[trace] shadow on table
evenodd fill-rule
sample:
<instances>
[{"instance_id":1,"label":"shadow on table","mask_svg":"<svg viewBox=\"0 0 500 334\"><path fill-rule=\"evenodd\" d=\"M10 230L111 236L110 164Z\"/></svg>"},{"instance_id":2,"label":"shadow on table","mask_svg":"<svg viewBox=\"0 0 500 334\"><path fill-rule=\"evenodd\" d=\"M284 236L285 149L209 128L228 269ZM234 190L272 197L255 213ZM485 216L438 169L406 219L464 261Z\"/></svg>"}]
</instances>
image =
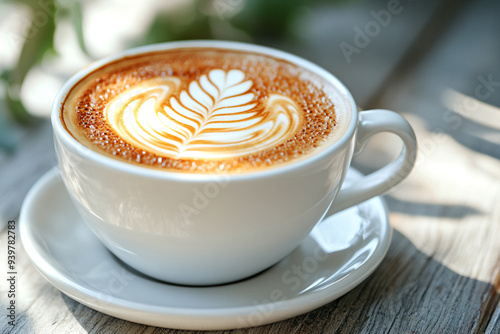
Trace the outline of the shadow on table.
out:
<instances>
[{"instance_id":1,"label":"shadow on table","mask_svg":"<svg viewBox=\"0 0 500 334\"><path fill-rule=\"evenodd\" d=\"M14 298L8 297L7 302L4 303L4 301L0 302L0 309L2 310L0 324L0 333L35 333L32 322L28 316L23 312L19 311L19 294ZM12 310L11 301L14 301L14 310ZM5 292L6 298L8 295L8 288ZM2 290L2 295L4 292Z\"/></svg>"},{"instance_id":2,"label":"shadow on table","mask_svg":"<svg viewBox=\"0 0 500 334\"><path fill-rule=\"evenodd\" d=\"M396 212L414 215L433 217L462 218L469 216L481 214L483 212L473 207L466 205L444 204L411 201L399 199L387 194L384 198L388 205L391 212Z\"/></svg>"},{"instance_id":3,"label":"shadow on table","mask_svg":"<svg viewBox=\"0 0 500 334\"><path fill-rule=\"evenodd\" d=\"M499 129L492 126L488 126L466 118L455 112L452 112L449 117L461 117L463 125L455 131L448 131L452 138L460 144L472 150L489 156L496 159L500 159L500 150Z\"/></svg>"},{"instance_id":4,"label":"shadow on table","mask_svg":"<svg viewBox=\"0 0 500 334\"><path fill-rule=\"evenodd\" d=\"M491 157L495 159L500 159L500 137L499 133L500 127L499 117L500 113L500 97L499 92L489 86L488 89L492 89L491 98L485 99L480 99L477 92L488 91L486 86L479 85L474 88L465 89L464 93L450 88L445 90L444 92L436 91L439 96L433 96L433 103L435 107L441 105L441 109L433 108L429 108L429 110L419 112L420 120L426 123L427 130L431 133L444 131L448 135L452 137L457 143L471 150ZM485 76L481 75L477 77L485 81ZM500 73L494 73L495 77L499 77Z\"/></svg>"},{"instance_id":5,"label":"shadow on table","mask_svg":"<svg viewBox=\"0 0 500 334\"><path fill-rule=\"evenodd\" d=\"M483 332L488 325L499 297L491 284L459 275L420 251L401 233L395 231L388 254L378 269L359 286L341 298L307 314L284 321L264 326L231 331L209 332L214 333L282 333L294 330L303 333L385 333L389 332L402 333L436 333ZM63 295L63 299L75 318L88 333L174 333L178 331L158 328L137 324L115 318L90 309ZM192 331L179 331L183 333L196 333Z\"/></svg>"}]
</instances>

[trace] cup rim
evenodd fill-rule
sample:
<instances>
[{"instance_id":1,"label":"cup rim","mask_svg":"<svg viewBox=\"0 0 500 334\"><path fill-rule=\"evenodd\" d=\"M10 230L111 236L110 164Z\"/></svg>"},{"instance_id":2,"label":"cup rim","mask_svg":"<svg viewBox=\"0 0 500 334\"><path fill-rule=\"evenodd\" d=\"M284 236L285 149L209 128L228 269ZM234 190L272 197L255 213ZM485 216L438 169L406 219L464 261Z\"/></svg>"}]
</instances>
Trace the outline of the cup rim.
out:
<instances>
[{"instance_id":1,"label":"cup rim","mask_svg":"<svg viewBox=\"0 0 500 334\"><path fill-rule=\"evenodd\" d=\"M252 180L258 178L272 177L280 174L298 170L324 158L343 147L350 141L357 127L358 119L358 108L349 90L338 78L323 68L301 57L273 48L250 43L216 40L190 40L159 43L147 45L129 49L93 62L81 69L68 79L58 92L52 106L51 119L54 135L72 149L84 157L107 167L128 173L150 178L190 181L211 181L218 175L229 175L232 181L237 180ZM91 72L109 63L128 56L133 56L143 53L182 48L215 48L253 52L285 60L305 68L319 75L334 87L345 99L346 107L350 107L350 119L344 119L350 123L340 138L329 144L322 150L297 161L265 169L240 173L194 173L165 170L140 166L108 157L87 147L75 139L64 127L61 121L60 114L61 106L73 86Z\"/></svg>"}]
</instances>

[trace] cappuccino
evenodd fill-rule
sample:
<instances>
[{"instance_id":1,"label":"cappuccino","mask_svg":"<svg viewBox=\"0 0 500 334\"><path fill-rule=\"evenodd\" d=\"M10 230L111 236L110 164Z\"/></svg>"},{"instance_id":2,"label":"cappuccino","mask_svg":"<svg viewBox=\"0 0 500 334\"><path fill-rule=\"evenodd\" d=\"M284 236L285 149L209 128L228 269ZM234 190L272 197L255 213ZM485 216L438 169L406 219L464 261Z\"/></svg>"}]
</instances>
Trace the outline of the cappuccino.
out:
<instances>
[{"instance_id":1,"label":"cappuccino","mask_svg":"<svg viewBox=\"0 0 500 334\"><path fill-rule=\"evenodd\" d=\"M86 147L110 157L136 165L181 172L208 173L224 171L238 173L271 168L299 160L317 152L333 141L343 121L336 109L336 91L318 75L299 66L270 56L224 49L187 48L147 53L123 58L107 64L84 77L71 89L61 107L61 121L69 133Z\"/></svg>"}]
</instances>

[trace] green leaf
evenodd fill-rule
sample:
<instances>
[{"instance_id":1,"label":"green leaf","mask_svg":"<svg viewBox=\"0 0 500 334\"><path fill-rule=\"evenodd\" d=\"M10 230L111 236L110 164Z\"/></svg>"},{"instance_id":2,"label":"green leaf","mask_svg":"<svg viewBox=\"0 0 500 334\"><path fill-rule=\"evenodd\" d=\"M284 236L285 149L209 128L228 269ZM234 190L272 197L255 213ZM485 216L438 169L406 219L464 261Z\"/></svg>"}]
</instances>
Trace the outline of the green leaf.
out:
<instances>
[{"instance_id":1,"label":"green leaf","mask_svg":"<svg viewBox=\"0 0 500 334\"><path fill-rule=\"evenodd\" d=\"M280 0L256 0L245 2L245 6L242 11L230 19L234 26L245 31L256 38L278 38L282 37L286 34L290 19L295 16L296 10L309 2L305 0L290 0L285 3Z\"/></svg>"},{"instance_id":2,"label":"green leaf","mask_svg":"<svg viewBox=\"0 0 500 334\"><path fill-rule=\"evenodd\" d=\"M198 7L190 4L189 7L185 7L173 12L159 12L152 22L146 34L137 44L150 44L174 40L207 39L212 37L210 27L210 18L200 12Z\"/></svg>"},{"instance_id":3,"label":"green leaf","mask_svg":"<svg viewBox=\"0 0 500 334\"><path fill-rule=\"evenodd\" d=\"M30 69L35 65L41 61L45 53L50 52L54 52L53 43L55 28L55 16L57 9L55 0L40 0L30 2L33 18L24 43L16 66L8 72L8 84L9 86L6 98L6 102L12 113L15 119L23 123L31 122L36 119L27 112L20 100L20 90L26 76Z\"/></svg>"},{"instance_id":4,"label":"green leaf","mask_svg":"<svg viewBox=\"0 0 500 334\"><path fill-rule=\"evenodd\" d=\"M86 55L90 57L88 50L86 46L85 41L83 30L83 19L81 3L78 1L74 1L70 4L69 9L71 17L71 21L75 30L76 35L78 40L78 43L81 49Z\"/></svg>"}]
</instances>

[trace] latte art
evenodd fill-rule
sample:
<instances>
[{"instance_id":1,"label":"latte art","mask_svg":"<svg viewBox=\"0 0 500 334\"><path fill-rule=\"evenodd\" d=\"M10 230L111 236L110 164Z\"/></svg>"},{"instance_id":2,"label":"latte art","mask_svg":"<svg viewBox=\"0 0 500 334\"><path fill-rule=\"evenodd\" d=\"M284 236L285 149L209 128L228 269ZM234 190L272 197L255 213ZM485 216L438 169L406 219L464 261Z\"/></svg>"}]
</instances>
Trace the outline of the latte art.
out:
<instances>
[{"instance_id":1,"label":"latte art","mask_svg":"<svg viewBox=\"0 0 500 334\"><path fill-rule=\"evenodd\" d=\"M300 126L302 115L302 109L290 98L279 94L270 94L263 106L258 106L253 93L249 92L252 86L252 80L245 80L245 74L239 70L224 71L219 69L215 69L206 74L202 75L198 81L191 82L187 91L178 92L180 80L174 77L147 80L125 90L116 96L105 109L106 117L111 126L125 141L148 151L175 159L190 158L215 159L240 156L279 145L292 135Z\"/></svg>"},{"instance_id":2,"label":"latte art","mask_svg":"<svg viewBox=\"0 0 500 334\"><path fill-rule=\"evenodd\" d=\"M130 164L174 172L195 173L246 173L288 164L307 157L329 146L345 128L336 110L336 104L340 95L322 76L285 60L257 53L224 49L195 47L165 50L126 56L107 63L87 74L70 89L61 107L61 121L71 136L86 147L110 158Z\"/></svg>"}]
</instances>

